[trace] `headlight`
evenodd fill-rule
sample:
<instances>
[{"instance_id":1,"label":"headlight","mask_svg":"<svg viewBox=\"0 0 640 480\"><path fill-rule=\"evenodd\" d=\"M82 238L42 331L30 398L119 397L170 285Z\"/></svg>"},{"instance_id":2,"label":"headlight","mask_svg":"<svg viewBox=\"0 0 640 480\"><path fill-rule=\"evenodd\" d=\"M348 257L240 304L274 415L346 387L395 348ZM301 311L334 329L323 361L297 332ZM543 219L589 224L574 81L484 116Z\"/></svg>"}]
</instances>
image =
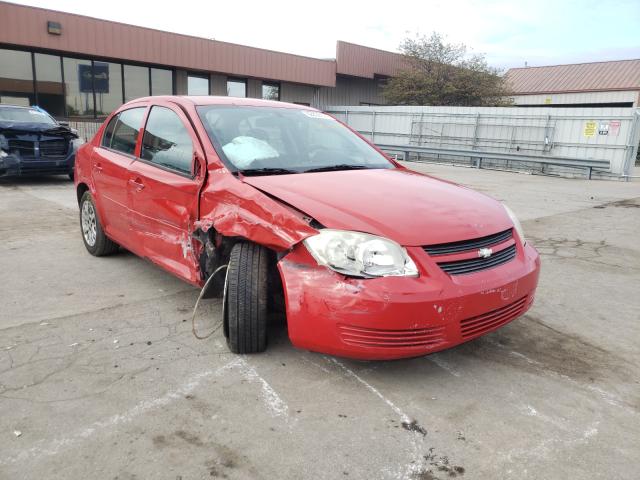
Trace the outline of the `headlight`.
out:
<instances>
[{"instance_id":1,"label":"headlight","mask_svg":"<svg viewBox=\"0 0 640 480\"><path fill-rule=\"evenodd\" d=\"M319 234L303 240L306 247L318 263L342 274L366 278L390 276L407 276L418 277L417 267L404 248L392 240L369 234L357 232L327 229L322 229Z\"/></svg>"},{"instance_id":2,"label":"headlight","mask_svg":"<svg viewBox=\"0 0 640 480\"><path fill-rule=\"evenodd\" d=\"M84 139L81 137L80 137L72 140L73 147L74 151L77 151L79 147L86 143Z\"/></svg>"},{"instance_id":3,"label":"headlight","mask_svg":"<svg viewBox=\"0 0 640 480\"><path fill-rule=\"evenodd\" d=\"M0 134L0 150L4 150L7 151L9 150L9 146L8 141L4 135Z\"/></svg>"},{"instance_id":4,"label":"headlight","mask_svg":"<svg viewBox=\"0 0 640 480\"><path fill-rule=\"evenodd\" d=\"M513 223L514 227L518 234L524 246L525 244L526 246L526 241L522 227L519 221L511 209L504 204L503 205L508 215Z\"/></svg>"}]
</instances>

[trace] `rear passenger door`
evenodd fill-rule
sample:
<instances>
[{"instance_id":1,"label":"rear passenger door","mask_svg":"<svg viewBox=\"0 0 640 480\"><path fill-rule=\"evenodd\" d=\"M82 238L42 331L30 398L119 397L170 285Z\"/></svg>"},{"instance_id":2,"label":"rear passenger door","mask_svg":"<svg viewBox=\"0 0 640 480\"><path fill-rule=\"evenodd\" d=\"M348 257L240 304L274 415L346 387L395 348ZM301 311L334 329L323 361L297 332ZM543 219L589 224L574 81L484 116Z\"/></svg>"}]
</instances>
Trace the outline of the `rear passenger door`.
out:
<instances>
[{"instance_id":1,"label":"rear passenger door","mask_svg":"<svg viewBox=\"0 0 640 480\"><path fill-rule=\"evenodd\" d=\"M92 158L92 173L94 185L96 192L96 201L101 222L107 234L119 243L129 246L131 242L129 234L129 213L127 189L127 181L129 177L129 166L134 161L138 139L146 107L137 107L124 110L111 119L105 130L99 147L95 149Z\"/></svg>"},{"instance_id":2,"label":"rear passenger door","mask_svg":"<svg viewBox=\"0 0 640 480\"><path fill-rule=\"evenodd\" d=\"M197 260L191 249L191 233L198 216L199 193L205 170L204 153L187 117L179 107L169 102L151 106L146 122L141 145L140 158L131 164L127 186L130 197L132 227L143 247L145 256L166 269L190 282L195 283L199 280Z\"/></svg>"}]
</instances>

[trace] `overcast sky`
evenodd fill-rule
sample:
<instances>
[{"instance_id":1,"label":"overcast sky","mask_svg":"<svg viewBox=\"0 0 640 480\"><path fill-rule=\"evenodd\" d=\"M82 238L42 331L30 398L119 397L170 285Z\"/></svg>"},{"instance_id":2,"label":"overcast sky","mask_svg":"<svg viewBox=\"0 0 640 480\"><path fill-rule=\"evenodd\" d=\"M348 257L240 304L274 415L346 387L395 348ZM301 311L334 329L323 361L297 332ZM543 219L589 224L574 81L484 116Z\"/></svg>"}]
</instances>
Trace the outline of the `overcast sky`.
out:
<instances>
[{"instance_id":1,"label":"overcast sky","mask_svg":"<svg viewBox=\"0 0 640 480\"><path fill-rule=\"evenodd\" d=\"M401 40L416 33L429 34L434 30L446 35L449 41L464 43L475 52L486 54L489 63L500 68L523 66L525 61L531 66L619 59L640 58L640 0L527 0L417 0L369 1L329 0L260 0L232 0L201 2L189 0L145 2L116 0L93 2L85 0L17 1L16 2L170 31L321 58L335 58L335 43L338 39L388 50L396 51Z\"/></svg>"}]
</instances>

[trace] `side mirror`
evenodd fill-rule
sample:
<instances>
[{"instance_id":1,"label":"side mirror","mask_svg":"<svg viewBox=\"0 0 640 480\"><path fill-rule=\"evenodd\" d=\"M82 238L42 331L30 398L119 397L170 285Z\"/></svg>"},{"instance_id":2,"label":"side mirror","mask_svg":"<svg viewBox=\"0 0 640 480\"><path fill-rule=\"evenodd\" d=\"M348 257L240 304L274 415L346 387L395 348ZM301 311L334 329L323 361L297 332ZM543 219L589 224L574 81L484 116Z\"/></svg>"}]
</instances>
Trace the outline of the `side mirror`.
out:
<instances>
[{"instance_id":1,"label":"side mirror","mask_svg":"<svg viewBox=\"0 0 640 480\"><path fill-rule=\"evenodd\" d=\"M58 121L58 124L61 126L69 127L69 122L67 121Z\"/></svg>"}]
</instances>

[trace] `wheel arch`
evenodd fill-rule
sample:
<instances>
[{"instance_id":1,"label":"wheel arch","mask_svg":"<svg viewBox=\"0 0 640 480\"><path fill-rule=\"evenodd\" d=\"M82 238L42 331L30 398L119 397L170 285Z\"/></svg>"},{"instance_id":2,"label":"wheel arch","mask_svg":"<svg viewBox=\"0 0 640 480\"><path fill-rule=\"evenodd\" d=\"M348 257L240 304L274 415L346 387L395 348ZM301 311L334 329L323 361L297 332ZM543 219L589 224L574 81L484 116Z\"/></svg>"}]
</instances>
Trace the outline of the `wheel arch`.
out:
<instances>
[{"instance_id":1,"label":"wheel arch","mask_svg":"<svg viewBox=\"0 0 640 480\"><path fill-rule=\"evenodd\" d=\"M89 186L85 183L83 182L79 182L76 188L76 192L78 205L80 205L81 200L85 192L86 192L90 190Z\"/></svg>"}]
</instances>

